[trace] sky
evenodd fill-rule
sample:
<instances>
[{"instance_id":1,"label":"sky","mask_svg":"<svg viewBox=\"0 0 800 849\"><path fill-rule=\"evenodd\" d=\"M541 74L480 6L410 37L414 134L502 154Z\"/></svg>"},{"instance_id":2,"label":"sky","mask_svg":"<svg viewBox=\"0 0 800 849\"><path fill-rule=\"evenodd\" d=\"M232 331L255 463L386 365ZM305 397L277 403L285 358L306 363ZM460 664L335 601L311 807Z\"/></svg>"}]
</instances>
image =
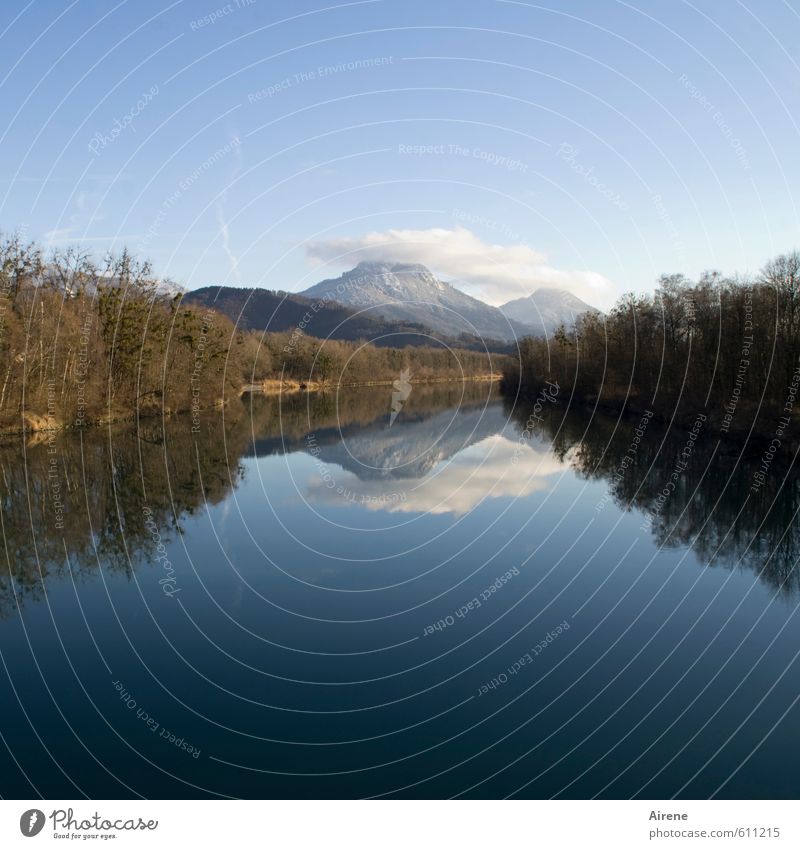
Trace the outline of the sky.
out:
<instances>
[{"instance_id":1,"label":"sky","mask_svg":"<svg viewBox=\"0 0 800 849\"><path fill-rule=\"evenodd\" d=\"M0 226L55 249L77 242L99 255L126 247L151 259L157 273L189 289L219 284L299 291L368 259L421 262L470 293L496 305L548 285L566 289L604 309L628 291L651 291L661 273L756 272L770 256L800 247L800 6L792 0L552 0L540 4L519 0L371 0L327 5L323 0L123 0L5 0L0 6L0 96L6 118L0 125Z\"/></svg>"}]
</instances>

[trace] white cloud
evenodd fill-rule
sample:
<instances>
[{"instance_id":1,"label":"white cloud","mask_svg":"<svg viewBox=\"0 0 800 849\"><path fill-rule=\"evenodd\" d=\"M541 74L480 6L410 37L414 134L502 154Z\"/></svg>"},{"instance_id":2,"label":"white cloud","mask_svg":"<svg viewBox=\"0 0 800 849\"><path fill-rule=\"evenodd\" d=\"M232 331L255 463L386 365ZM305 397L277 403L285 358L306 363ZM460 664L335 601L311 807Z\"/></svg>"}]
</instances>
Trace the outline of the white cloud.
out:
<instances>
[{"instance_id":1,"label":"white cloud","mask_svg":"<svg viewBox=\"0 0 800 849\"><path fill-rule=\"evenodd\" d=\"M607 303L612 295L612 283L597 272L557 269L547 264L545 255L525 245L503 245L486 243L470 230L460 226L452 229L432 228L423 230L397 229L368 233L359 237L342 237L309 243L306 249L309 260L351 267L362 260L410 262L422 263L441 276L461 281L459 287L494 306L530 294L541 286L566 290L594 305Z\"/></svg>"}]
</instances>

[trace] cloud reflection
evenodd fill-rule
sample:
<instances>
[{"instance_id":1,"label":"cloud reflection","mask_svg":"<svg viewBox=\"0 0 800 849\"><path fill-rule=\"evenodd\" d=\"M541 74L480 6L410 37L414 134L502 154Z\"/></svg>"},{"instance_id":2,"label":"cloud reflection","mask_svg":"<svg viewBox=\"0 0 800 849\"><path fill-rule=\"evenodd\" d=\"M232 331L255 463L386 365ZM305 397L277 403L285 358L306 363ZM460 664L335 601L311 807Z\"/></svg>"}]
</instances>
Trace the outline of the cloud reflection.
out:
<instances>
[{"instance_id":1,"label":"cloud reflection","mask_svg":"<svg viewBox=\"0 0 800 849\"><path fill-rule=\"evenodd\" d=\"M417 477L361 478L352 471L332 463L320 463L319 472L308 481L305 497L312 504L338 506L348 503L359 505L373 511L393 513L417 513L465 515L485 499L524 497L549 488L549 478L564 468L546 444L534 441L512 438L504 433L495 433L437 463L427 474Z\"/></svg>"}]
</instances>

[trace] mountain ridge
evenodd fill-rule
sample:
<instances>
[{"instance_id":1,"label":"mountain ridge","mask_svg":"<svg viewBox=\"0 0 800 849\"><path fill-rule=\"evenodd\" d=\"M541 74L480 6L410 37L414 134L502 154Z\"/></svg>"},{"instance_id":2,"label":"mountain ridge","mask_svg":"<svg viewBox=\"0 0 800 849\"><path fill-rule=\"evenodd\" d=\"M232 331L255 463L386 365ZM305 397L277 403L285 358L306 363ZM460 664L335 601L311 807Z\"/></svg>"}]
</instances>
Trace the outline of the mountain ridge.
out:
<instances>
[{"instance_id":1,"label":"mountain ridge","mask_svg":"<svg viewBox=\"0 0 800 849\"><path fill-rule=\"evenodd\" d=\"M398 347L441 343L480 350L486 345L494 352L511 352L516 340L526 336L549 336L562 324L569 326L583 313L597 310L572 294L559 289L541 287L531 294L494 307L462 291L451 282L443 281L423 264L386 261L363 261L337 278L326 279L298 293L228 286L207 286L183 294L183 302L217 309L243 328L280 332L302 329L309 335L349 340L368 339L380 346Z\"/></svg>"},{"instance_id":2,"label":"mountain ridge","mask_svg":"<svg viewBox=\"0 0 800 849\"><path fill-rule=\"evenodd\" d=\"M493 353L513 353L513 346L501 340L482 340L474 336L463 335L458 337L432 333L430 329L421 323L383 320L380 316L372 317L331 299L321 303L298 294L266 289L213 285L189 291L183 295L182 302L188 306L213 309L227 316L235 325L244 329L280 333L302 329L305 334L319 338L330 338L348 341L369 340L379 347L397 347L445 344L450 347L482 351L486 349Z\"/></svg>"},{"instance_id":3,"label":"mountain ridge","mask_svg":"<svg viewBox=\"0 0 800 849\"><path fill-rule=\"evenodd\" d=\"M453 336L465 333L482 337L510 341L530 334L531 329L505 316L500 310L481 301L440 279L422 264L384 261L364 261L336 278L328 278L298 293L305 298L337 300L341 304L392 320L410 321L425 325L438 332Z\"/></svg>"},{"instance_id":4,"label":"mountain ridge","mask_svg":"<svg viewBox=\"0 0 800 849\"><path fill-rule=\"evenodd\" d=\"M551 336L562 324L568 327L574 326L576 319L586 313L600 313L600 311L568 291L550 287L540 287L529 295L514 299L500 306L499 310L510 319L529 326L534 330L534 335L543 336Z\"/></svg>"}]
</instances>

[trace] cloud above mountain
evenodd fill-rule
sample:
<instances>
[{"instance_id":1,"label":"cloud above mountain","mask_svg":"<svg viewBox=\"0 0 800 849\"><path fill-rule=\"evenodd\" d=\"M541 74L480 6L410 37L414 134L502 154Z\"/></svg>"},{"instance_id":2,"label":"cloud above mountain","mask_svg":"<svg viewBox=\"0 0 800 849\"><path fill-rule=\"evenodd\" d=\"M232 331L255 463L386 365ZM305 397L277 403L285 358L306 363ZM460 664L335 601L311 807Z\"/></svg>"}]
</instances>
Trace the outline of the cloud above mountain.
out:
<instances>
[{"instance_id":1,"label":"cloud above mountain","mask_svg":"<svg viewBox=\"0 0 800 849\"><path fill-rule=\"evenodd\" d=\"M541 287L559 288L572 293L592 304L606 304L613 296L611 282L602 275L591 271L557 269L548 264L546 256L525 245L503 245L487 243L470 230L459 226L452 229L432 228L422 230L398 229L371 232L361 236L326 239L309 243L306 248L307 256L311 261L351 267L361 261L402 262L422 263L443 277L460 281L464 290L494 306L528 294Z\"/></svg>"}]
</instances>

